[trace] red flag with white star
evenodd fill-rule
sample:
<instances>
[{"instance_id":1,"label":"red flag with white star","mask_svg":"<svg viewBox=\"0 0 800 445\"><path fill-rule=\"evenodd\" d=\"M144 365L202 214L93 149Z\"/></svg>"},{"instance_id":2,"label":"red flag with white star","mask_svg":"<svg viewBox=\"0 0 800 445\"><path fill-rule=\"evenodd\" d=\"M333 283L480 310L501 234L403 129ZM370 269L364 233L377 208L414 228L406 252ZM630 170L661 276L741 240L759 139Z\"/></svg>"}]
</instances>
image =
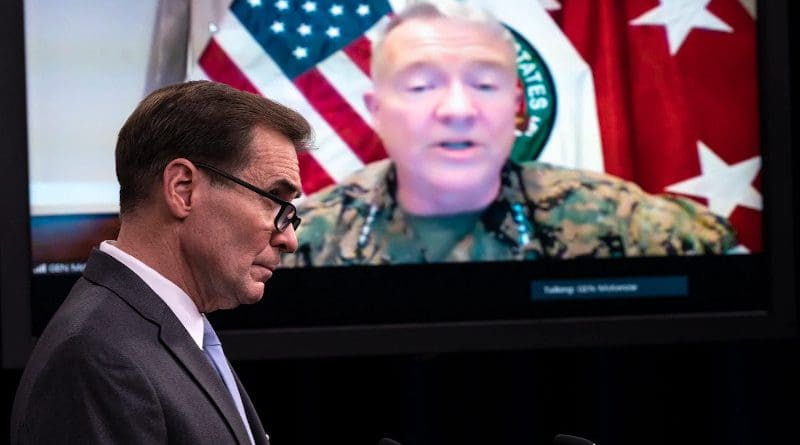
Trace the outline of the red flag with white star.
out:
<instances>
[{"instance_id":1,"label":"red flag with white star","mask_svg":"<svg viewBox=\"0 0 800 445\"><path fill-rule=\"evenodd\" d=\"M668 192L684 195L706 204L716 213L730 218L744 247L751 251L761 251L761 198L758 181L760 170L758 112L756 22L747 5L735 0L632 0L624 1L565 0L551 5L551 14L578 51L592 68L603 147L605 171L634 181L650 192Z\"/></svg>"}]
</instances>

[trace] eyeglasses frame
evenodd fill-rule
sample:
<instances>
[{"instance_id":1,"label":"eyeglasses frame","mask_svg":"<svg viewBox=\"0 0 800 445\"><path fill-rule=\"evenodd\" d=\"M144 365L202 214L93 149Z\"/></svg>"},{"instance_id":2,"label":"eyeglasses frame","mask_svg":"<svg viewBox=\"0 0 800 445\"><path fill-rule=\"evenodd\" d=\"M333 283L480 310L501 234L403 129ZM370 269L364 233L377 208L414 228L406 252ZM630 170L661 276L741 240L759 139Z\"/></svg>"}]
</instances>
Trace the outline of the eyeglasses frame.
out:
<instances>
[{"instance_id":1,"label":"eyeglasses frame","mask_svg":"<svg viewBox=\"0 0 800 445\"><path fill-rule=\"evenodd\" d=\"M281 206L279 211L276 216L274 222L275 229L282 234L290 224L296 231L302 220L297 215L297 208L290 202L283 199L272 193L266 191L256 186L218 168L212 165L202 161L192 161L195 166L208 170L221 176L264 197L269 199ZM294 216L288 220L288 224L284 228L280 228L279 221L288 208L293 211Z\"/></svg>"}]
</instances>

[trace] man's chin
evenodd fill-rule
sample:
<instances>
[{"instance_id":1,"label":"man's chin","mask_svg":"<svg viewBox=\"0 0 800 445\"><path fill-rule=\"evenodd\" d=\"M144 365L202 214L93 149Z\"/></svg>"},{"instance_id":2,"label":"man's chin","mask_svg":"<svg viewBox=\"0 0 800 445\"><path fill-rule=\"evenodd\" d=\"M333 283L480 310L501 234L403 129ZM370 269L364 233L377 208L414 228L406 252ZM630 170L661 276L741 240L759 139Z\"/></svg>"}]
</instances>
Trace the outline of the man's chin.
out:
<instances>
[{"instance_id":1,"label":"man's chin","mask_svg":"<svg viewBox=\"0 0 800 445\"><path fill-rule=\"evenodd\" d=\"M246 290L239 299L239 304L253 304L259 302L263 298L265 286L265 283L258 281L252 281Z\"/></svg>"},{"instance_id":2,"label":"man's chin","mask_svg":"<svg viewBox=\"0 0 800 445\"><path fill-rule=\"evenodd\" d=\"M444 170L439 174L430 178L430 186L441 194L470 195L480 195L495 183L499 181L500 173L489 172L483 169Z\"/></svg>"}]
</instances>

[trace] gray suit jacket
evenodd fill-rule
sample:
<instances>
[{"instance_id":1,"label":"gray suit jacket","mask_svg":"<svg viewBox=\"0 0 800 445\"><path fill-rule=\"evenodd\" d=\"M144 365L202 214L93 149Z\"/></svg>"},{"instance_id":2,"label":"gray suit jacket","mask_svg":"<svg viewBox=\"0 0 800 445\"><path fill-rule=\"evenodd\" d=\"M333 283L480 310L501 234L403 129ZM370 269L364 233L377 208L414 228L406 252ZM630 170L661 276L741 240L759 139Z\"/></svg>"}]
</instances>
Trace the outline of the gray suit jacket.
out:
<instances>
[{"instance_id":1,"label":"gray suit jacket","mask_svg":"<svg viewBox=\"0 0 800 445\"><path fill-rule=\"evenodd\" d=\"M219 375L168 306L132 271L105 253L95 249L91 254L84 272L39 339L23 374L13 406L11 422L11 443L16 444L69 443L82 444L159 444L249 444L249 438L231 397ZM237 377L245 410L256 444L269 445L268 440L252 403Z\"/></svg>"}]
</instances>

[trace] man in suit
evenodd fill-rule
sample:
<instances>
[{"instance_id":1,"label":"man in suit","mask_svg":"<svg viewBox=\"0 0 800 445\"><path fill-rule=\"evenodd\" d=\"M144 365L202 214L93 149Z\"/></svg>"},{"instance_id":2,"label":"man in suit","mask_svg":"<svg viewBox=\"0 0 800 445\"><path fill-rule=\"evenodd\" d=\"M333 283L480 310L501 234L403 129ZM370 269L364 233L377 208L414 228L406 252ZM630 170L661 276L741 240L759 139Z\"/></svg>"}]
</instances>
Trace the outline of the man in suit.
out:
<instances>
[{"instance_id":1,"label":"man in suit","mask_svg":"<svg viewBox=\"0 0 800 445\"><path fill-rule=\"evenodd\" d=\"M300 221L290 200L298 196L301 187L296 153L310 144L310 126L298 113L267 99L212 82L200 81L170 85L151 94L139 104L119 133L116 151L116 169L120 187L120 233L116 241L106 241L92 252L83 275L45 329L27 364L14 403L11 422L11 443L102 443L269 444L268 437L244 388L229 367L205 313L258 302L283 253L292 252L298 247L294 231Z\"/></svg>"}]
</instances>

